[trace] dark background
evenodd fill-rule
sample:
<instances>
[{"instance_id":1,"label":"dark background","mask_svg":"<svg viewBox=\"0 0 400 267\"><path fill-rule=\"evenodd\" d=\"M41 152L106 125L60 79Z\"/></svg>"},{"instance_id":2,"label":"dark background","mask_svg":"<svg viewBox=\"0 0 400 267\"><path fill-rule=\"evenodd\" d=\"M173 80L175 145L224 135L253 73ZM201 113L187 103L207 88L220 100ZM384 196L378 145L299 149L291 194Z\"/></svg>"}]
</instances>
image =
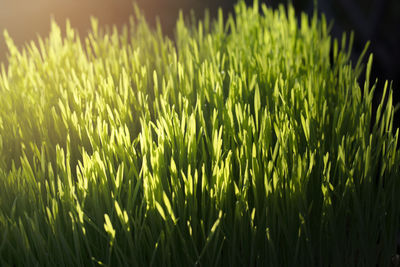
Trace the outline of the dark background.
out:
<instances>
[{"instance_id":1,"label":"dark background","mask_svg":"<svg viewBox=\"0 0 400 267\"><path fill-rule=\"evenodd\" d=\"M334 37L341 38L342 32L354 31L355 37L353 60L357 59L365 44L368 40L372 41L368 52L375 54L372 75L373 80L379 78L376 103L379 101L379 96L385 80L393 81L394 94L396 103L400 103L400 0L294 0L294 5L297 12L304 12L312 14L316 1L318 10L324 13L329 21L334 21L331 33ZM69 18L73 27L77 29L83 37L90 28L90 15L97 17L102 25L115 24L119 26L128 23L128 18L133 12L132 0L0 0L0 31L7 30L18 46L22 46L25 42L36 39L36 35L46 36L50 28L50 18L53 17L61 26L65 25L65 19ZM209 9L212 15L216 13L218 7L222 7L225 13L232 12L235 1L219 0L135 0L151 25L155 25L155 17L159 16L164 32L172 38L176 19L180 8L187 15L192 8L198 17L202 17L205 7ZM4 38L0 37L0 62L6 62L7 49L4 42ZM269 6L275 7L280 3L286 4L289 0L259 0ZM251 0L245 2L251 4Z\"/></svg>"}]
</instances>

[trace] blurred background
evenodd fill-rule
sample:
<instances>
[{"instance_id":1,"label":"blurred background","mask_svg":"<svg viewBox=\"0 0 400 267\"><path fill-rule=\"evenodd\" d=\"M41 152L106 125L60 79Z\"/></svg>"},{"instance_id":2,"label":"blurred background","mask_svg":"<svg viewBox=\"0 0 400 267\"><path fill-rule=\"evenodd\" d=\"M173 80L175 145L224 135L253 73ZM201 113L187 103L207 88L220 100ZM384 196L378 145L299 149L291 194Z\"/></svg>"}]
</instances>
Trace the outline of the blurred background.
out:
<instances>
[{"instance_id":1,"label":"blurred background","mask_svg":"<svg viewBox=\"0 0 400 267\"><path fill-rule=\"evenodd\" d=\"M342 32L354 31L355 35L354 52L353 59L357 59L365 44L368 40L372 41L368 52L374 52L373 79L379 78L379 87L383 86L384 80L392 80L394 83L396 103L400 100L400 0L293 0L296 11L312 14L316 3L319 12L323 12L329 21L334 22L331 34L335 37L341 38ZM67 18L69 18L72 26L78 30L81 36L85 36L90 28L90 15L98 18L101 25L108 25L115 24L119 26L128 23L128 18L133 12L133 0L0 0L0 28L1 34L6 28L18 46L22 46L25 42L36 39L37 35L46 36L50 28L50 21L52 17L63 27ZM172 38L176 19L180 8L187 14L193 9L198 18L204 14L204 9L209 8L211 15L217 14L217 7L222 7L225 14L232 11L235 0L136 0L137 4L144 13L149 23L154 26L157 15L160 19L164 32ZM0 35L0 62L6 62L7 49L6 49L3 36ZM281 3L287 4L288 0L258 0L270 6L276 7ZM246 4L252 4L252 0L246 0Z\"/></svg>"}]
</instances>

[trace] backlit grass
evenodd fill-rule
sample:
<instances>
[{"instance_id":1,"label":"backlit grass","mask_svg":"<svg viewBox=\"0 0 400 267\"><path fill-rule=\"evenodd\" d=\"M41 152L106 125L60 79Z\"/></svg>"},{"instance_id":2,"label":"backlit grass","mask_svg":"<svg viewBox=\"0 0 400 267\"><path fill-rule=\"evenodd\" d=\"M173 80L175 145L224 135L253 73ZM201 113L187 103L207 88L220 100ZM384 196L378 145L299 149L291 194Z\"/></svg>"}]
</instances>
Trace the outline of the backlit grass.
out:
<instances>
[{"instance_id":1,"label":"backlit grass","mask_svg":"<svg viewBox=\"0 0 400 267\"><path fill-rule=\"evenodd\" d=\"M392 101L392 90L387 82L375 118L371 117L374 85L368 80L373 61L371 55L367 60L365 85L357 81L363 70L362 58L357 62L350 62L352 36L345 36L339 41L331 39L325 18L296 16L292 7L271 10L264 5L248 7L241 1L235 7L235 13L224 23L222 13L213 21L208 16L196 23L186 23L182 16L177 22L175 40L163 36L160 28L150 29L138 10L126 28L103 31L92 19L92 30L84 40L67 24L64 35L54 22L49 37L27 44L22 50L17 49L5 31L9 51L8 63L2 65L0 79L0 266L8 266L345 266L388 266L395 251L400 217L400 152L398 148L399 129L392 129L395 110Z\"/></svg>"}]
</instances>

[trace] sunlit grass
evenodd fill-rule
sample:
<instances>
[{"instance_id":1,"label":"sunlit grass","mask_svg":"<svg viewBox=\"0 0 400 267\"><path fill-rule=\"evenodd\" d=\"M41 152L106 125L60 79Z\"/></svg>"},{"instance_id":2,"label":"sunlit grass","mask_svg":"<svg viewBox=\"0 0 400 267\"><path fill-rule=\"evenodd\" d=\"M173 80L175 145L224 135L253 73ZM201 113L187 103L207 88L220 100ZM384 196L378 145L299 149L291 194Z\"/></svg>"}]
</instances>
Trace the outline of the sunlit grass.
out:
<instances>
[{"instance_id":1,"label":"sunlit grass","mask_svg":"<svg viewBox=\"0 0 400 267\"><path fill-rule=\"evenodd\" d=\"M48 38L32 42L19 51L6 32L5 37L9 50L7 67L2 66L0 81L0 265L5 266L165 266L252 266L256 265L289 266L388 266L395 251L400 215L400 152L398 148L398 129L392 129L395 108L392 103L392 90L387 83L375 118L371 118L374 87L369 84L372 56L368 60L365 85L359 85L357 81L363 70L362 58L356 63L350 63L352 36L344 36L340 42L331 39L325 19L303 15L297 19L292 7L273 10L256 4L248 8L241 2L235 6L235 14L224 23L221 11L216 21L206 17L197 23L186 23L182 16L177 23L175 41L164 37L160 29L151 30L138 11L124 30L102 31L94 18L91 32L83 41L67 23L64 38L55 22Z\"/></svg>"}]
</instances>

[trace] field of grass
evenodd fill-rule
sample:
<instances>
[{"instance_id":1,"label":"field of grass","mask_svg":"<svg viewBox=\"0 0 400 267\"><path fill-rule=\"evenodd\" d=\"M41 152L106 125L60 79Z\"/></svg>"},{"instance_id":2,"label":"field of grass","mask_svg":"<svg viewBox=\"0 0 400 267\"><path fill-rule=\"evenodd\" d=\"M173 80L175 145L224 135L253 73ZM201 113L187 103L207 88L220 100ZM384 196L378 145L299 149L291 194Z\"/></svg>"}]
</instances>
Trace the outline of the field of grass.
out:
<instances>
[{"instance_id":1,"label":"field of grass","mask_svg":"<svg viewBox=\"0 0 400 267\"><path fill-rule=\"evenodd\" d=\"M49 37L17 49L6 31L5 37L9 50L8 63L1 66L0 81L0 266L336 266L388 266L395 252L400 218L400 152L398 142L399 129L392 129L396 109L392 102L392 87L386 82L381 103L372 119L373 82L368 81L373 61L371 56L350 63L352 35L343 35L342 40L331 40L326 20L316 15L296 17L291 6L273 10L263 6L247 7L240 1L235 7L235 12L225 22L221 11L215 21L206 16L199 21L181 18L177 22L175 40L164 37L161 28L151 30L138 10L124 29L100 29L93 18L91 32L84 40L69 26L61 30L54 22ZM363 72L366 62L366 82L360 86L358 79Z\"/></svg>"}]
</instances>

